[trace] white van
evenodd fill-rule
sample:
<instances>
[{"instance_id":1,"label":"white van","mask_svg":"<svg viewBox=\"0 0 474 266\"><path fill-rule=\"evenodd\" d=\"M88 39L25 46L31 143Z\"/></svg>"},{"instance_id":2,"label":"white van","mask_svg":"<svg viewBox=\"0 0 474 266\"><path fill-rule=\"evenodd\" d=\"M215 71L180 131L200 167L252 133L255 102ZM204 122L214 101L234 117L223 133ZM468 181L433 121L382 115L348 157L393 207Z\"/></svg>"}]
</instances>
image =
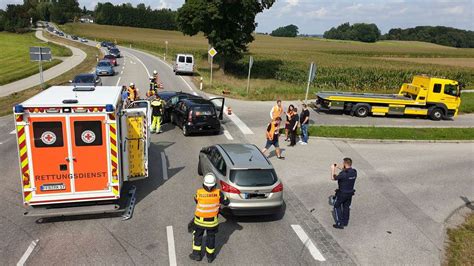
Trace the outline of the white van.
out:
<instances>
[{"instance_id":1,"label":"white van","mask_svg":"<svg viewBox=\"0 0 474 266\"><path fill-rule=\"evenodd\" d=\"M176 59L176 61L173 69L176 75L181 74L179 73L193 74L194 70L194 59L193 55L187 54L177 54Z\"/></svg>"}]
</instances>

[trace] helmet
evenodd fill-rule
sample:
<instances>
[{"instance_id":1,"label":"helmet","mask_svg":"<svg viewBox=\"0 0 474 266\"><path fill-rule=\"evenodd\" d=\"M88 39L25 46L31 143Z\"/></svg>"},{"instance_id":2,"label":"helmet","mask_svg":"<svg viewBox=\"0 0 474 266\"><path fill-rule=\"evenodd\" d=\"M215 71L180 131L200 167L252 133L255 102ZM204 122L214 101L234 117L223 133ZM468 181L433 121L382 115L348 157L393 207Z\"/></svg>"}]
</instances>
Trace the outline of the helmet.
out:
<instances>
[{"instance_id":1,"label":"helmet","mask_svg":"<svg viewBox=\"0 0 474 266\"><path fill-rule=\"evenodd\" d=\"M130 86L134 86L136 85L132 82L131 81Z\"/></svg>"},{"instance_id":2,"label":"helmet","mask_svg":"<svg viewBox=\"0 0 474 266\"><path fill-rule=\"evenodd\" d=\"M208 191L210 191L214 189L216 185L216 178L214 174L210 173L209 173L204 176L204 178L203 187Z\"/></svg>"},{"instance_id":3,"label":"helmet","mask_svg":"<svg viewBox=\"0 0 474 266\"><path fill-rule=\"evenodd\" d=\"M156 69L155 71L154 69L153 74L155 74L156 76L157 72Z\"/></svg>"},{"instance_id":4,"label":"helmet","mask_svg":"<svg viewBox=\"0 0 474 266\"><path fill-rule=\"evenodd\" d=\"M154 79L154 77L152 76L150 76L149 79Z\"/></svg>"}]
</instances>

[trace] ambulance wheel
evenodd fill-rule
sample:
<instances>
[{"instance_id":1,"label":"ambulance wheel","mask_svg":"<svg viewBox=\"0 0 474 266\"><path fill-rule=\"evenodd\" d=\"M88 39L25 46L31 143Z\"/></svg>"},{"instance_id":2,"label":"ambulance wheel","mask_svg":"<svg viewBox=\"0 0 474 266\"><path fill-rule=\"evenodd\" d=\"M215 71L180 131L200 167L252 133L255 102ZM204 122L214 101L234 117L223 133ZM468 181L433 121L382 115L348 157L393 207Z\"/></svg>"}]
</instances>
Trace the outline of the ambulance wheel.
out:
<instances>
[{"instance_id":1,"label":"ambulance wheel","mask_svg":"<svg viewBox=\"0 0 474 266\"><path fill-rule=\"evenodd\" d=\"M370 111L370 107L368 105L362 104L356 104L354 107L354 115L357 117L367 117Z\"/></svg>"},{"instance_id":2,"label":"ambulance wheel","mask_svg":"<svg viewBox=\"0 0 474 266\"><path fill-rule=\"evenodd\" d=\"M439 108L434 108L429 114L430 119L436 121L438 121L442 119L444 115L443 110Z\"/></svg>"},{"instance_id":3,"label":"ambulance wheel","mask_svg":"<svg viewBox=\"0 0 474 266\"><path fill-rule=\"evenodd\" d=\"M200 159L198 162L198 170L197 168L198 175L202 176L203 174Z\"/></svg>"}]
</instances>

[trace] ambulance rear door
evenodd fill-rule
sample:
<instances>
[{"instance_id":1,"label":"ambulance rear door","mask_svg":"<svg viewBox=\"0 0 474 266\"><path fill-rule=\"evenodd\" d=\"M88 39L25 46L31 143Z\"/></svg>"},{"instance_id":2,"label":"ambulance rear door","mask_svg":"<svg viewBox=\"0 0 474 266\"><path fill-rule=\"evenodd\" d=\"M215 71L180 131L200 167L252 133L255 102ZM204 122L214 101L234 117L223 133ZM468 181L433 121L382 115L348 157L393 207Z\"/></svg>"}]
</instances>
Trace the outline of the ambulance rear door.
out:
<instances>
[{"instance_id":1,"label":"ambulance rear door","mask_svg":"<svg viewBox=\"0 0 474 266\"><path fill-rule=\"evenodd\" d=\"M150 143L150 129L151 124L150 103L147 101L135 101L122 111L120 119L120 130L121 144L122 172L125 181L132 181L148 177L148 150Z\"/></svg>"}]
</instances>

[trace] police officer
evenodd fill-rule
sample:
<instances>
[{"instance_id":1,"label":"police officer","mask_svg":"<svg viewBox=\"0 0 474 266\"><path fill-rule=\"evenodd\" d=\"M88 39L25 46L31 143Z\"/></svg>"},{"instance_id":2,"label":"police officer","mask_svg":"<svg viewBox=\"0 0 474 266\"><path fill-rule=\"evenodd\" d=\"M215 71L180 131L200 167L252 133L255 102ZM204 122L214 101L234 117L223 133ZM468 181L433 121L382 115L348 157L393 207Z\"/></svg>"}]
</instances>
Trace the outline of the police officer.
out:
<instances>
[{"instance_id":1,"label":"police officer","mask_svg":"<svg viewBox=\"0 0 474 266\"><path fill-rule=\"evenodd\" d=\"M339 229L344 229L344 227L348 225L350 213L350 209L352 198L355 192L354 187L357 176L357 172L356 169L352 168L352 162L351 158L344 158L342 168L335 164L331 165L331 178L338 181L338 188L336 191L334 206L334 211L336 222L332 227ZM336 175L336 169L341 169L340 173Z\"/></svg>"},{"instance_id":2,"label":"police officer","mask_svg":"<svg viewBox=\"0 0 474 266\"><path fill-rule=\"evenodd\" d=\"M198 189L195 196L196 207L194 220L193 243L193 252L189 255L190 259L197 261L201 261L203 257L202 250L202 242L205 231L207 235L206 240L206 253L209 264L215 259L215 236L218 230L218 215L221 204L225 205L225 206L229 204L229 200L224 195L216 186L216 178L214 174L209 173L204 176L203 188Z\"/></svg>"}]
</instances>

